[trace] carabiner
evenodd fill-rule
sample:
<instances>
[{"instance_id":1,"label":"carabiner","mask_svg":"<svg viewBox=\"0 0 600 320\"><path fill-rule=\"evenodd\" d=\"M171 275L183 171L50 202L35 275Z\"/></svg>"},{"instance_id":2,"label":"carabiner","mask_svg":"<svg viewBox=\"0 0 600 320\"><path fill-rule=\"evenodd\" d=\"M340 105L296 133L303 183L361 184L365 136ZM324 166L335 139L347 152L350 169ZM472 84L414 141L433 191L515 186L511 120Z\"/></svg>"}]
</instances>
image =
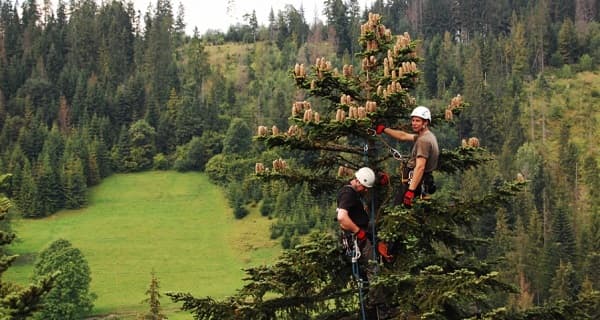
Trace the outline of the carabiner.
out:
<instances>
[{"instance_id":1,"label":"carabiner","mask_svg":"<svg viewBox=\"0 0 600 320\"><path fill-rule=\"evenodd\" d=\"M394 159L398 160L402 160L403 158L401 153L397 150L393 148L390 148L390 150Z\"/></svg>"},{"instance_id":2,"label":"carabiner","mask_svg":"<svg viewBox=\"0 0 600 320\"><path fill-rule=\"evenodd\" d=\"M361 256L360 246L359 248L358 243L356 237L354 237L354 253L352 257L352 262L354 263L358 261Z\"/></svg>"}]
</instances>

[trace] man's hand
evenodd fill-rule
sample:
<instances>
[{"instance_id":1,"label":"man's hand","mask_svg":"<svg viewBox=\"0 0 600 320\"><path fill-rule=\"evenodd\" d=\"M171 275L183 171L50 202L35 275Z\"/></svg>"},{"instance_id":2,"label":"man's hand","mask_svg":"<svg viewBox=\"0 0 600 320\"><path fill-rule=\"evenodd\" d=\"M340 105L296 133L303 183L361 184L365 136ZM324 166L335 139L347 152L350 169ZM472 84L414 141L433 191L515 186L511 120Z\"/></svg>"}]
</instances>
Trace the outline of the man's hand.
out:
<instances>
[{"instance_id":1,"label":"man's hand","mask_svg":"<svg viewBox=\"0 0 600 320\"><path fill-rule=\"evenodd\" d=\"M414 190L410 190L410 189L405 192L403 200L403 205L408 208L411 208L412 206L412 202L415 196Z\"/></svg>"},{"instance_id":2,"label":"man's hand","mask_svg":"<svg viewBox=\"0 0 600 320\"><path fill-rule=\"evenodd\" d=\"M389 176L384 172L379 172L379 184L382 186L388 185L389 183Z\"/></svg>"},{"instance_id":3,"label":"man's hand","mask_svg":"<svg viewBox=\"0 0 600 320\"><path fill-rule=\"evenodd\" d=\"M377 124L375 129L376 133L376 134L380 135L379 134L383 133L383 132L385 129L386 128L384 124Z\"/></svg>"},{"instance_id":4,"label":"man's hand","mask_svg":"<svg viewBox=\"0 0 600 320\"><path fill-rule=\"evenodd\" d=\"M363 229L359 229L359 231L355 233L357 240L362 241L366 239L367 235L365 231Z\"/></svg>"},{"instance_id":5,"label":"man's hand","mask_svg":"<svg viewBox=\"0 0 600 320\"><path fill-rule=\"evenodd\" d=\"M386 262L390 262L393 260L393 256L390 254L389 253L387 244L383 242L379 242L377 245L377 250L380 255Z\"/></svg>"}]
</instances>

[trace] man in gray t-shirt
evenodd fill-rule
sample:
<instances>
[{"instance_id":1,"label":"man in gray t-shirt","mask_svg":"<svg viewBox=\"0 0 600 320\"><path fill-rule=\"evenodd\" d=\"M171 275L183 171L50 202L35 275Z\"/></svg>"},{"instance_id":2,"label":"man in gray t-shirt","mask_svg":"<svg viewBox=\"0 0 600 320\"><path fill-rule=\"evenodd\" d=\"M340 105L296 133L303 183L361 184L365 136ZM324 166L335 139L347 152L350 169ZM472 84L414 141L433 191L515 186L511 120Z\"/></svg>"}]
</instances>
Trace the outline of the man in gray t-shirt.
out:
<instances>
[{"instance_id":1,"label":"man in gray t-shirt","mask_svg":"<svg viewBox=\"0 0 600 320\"><path fill-rule=\"evenodd\" d=\"M429 129L431 122L431 113L429 109L423 106L418 106L411 112L411 125L412 129L416 134L411 134L401 130L387 128L382 124L376 125L376 134L384 133L400 141L405 141L414 142L411 157L407 164L407 176L408 180L401 198L396 197L395 204L403 203L407 207L411 207L413 199L423 193L434 193L432 171L438 167L439 149L436 137Z\"/></svg>"}]
</instances>

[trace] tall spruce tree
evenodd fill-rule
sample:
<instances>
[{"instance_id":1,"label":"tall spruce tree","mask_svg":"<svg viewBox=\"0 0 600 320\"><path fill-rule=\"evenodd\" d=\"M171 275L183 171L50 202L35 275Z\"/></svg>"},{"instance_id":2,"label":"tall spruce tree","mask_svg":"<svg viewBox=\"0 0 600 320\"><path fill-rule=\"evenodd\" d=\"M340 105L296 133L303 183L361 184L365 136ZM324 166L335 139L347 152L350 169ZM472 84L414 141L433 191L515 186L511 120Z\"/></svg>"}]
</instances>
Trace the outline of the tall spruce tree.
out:
<instances>
[{"instance_id":1,"label":"tall spruce tree","mask_svg":"<svg viewBox=\"0 0 600 320\"><path fill-rule=\"evenodd\" d=\"M35 177L35 182L37 186L37 200L39 205L40 211L37 212L38 217L48 216L54 213L64 206L64 202L63 187L58 167L53 167L50 160L50 155L47 153L42 153L37 163L34 171Z\"/></svg>"},{"instance_id":2,"label":"tall spruce tree","mask_svg":"<svg viewBox=\"0 0 600 320\"><path fill-rule=\"evenodd\" d=\"M35 177L32 170L31 165L27 159L21 171L20 169L21 178L18 185L19 189L16 194L17 202L16 200L17 206L23 217L40 217L41 206L38 197L38 188L35 182Z\"/></svg>"},{"instance_id":3,"label":"tall spruce tree","mask_svg":"<svg viewBox=\"0 0 600 320\"><path fill-rule=\"evenodd\" d=\"M129 16L124 3L116 1L112 1L105 4L101 7L97 16L99 30L103 30L99 34L99 49L100 69L102 80L107 82L107 87L115 89L117 84L126 79L132 69L133 63L133 46L134 38L132 22L132 17Z\"/></svg>"},{"instance_id":4,"label":"tall spruce tree","mask_svg":"<svg viewBox=\"0 0 600 320\"><path fill-rule=\"evenodd\" d=\"M65 207L69 209L77 209L83 207L87 202L87 189L86 178L83 172L83 168L81 160L78 156L71 154L69 158L65 162L63 166L63 174L62 172L63 179L65 203Z\"/></svg>"},{"instance_id":5,"label":"tall spruce tree","mask_svg":"<svg viewBox=\"0 0 600 320\"><path fill-rule=\"evenodd\" d=\"M558 35L558 52L562 58L562 62L566 64L571 64L575 62L577 57L578 47L577 32L573 23L571 19L565 19L560 28Z\"/></svg>"},{"instance_id":6,"label":"tall spruce tree","mask_svg":"<svg viewBox=\"0 0 600 320\"><path fill-rule=\"evenodd\" d=\"M147 297L143 302L148 304L149 308L148 312L139 318L141 320L158 320L167 319L167 317L162 313L162 309L160 303L160 299L161 295L159 289L160 288L159 281L154 271L151 271L151 281L149 286L146 292Z\"/></svg>"}]
</instances>

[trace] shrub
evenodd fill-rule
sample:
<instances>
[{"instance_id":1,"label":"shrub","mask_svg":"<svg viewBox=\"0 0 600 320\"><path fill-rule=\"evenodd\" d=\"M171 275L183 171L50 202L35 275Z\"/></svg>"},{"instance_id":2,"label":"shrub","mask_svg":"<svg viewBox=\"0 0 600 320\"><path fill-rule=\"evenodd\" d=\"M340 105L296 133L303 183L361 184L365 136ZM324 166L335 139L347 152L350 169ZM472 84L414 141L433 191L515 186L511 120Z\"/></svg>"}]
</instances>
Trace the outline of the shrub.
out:
<instances>
[{"instance_id":1,"label":"shrub","mask_svg":"<svg viewBox=\"0 0 600 320\"><path fill-rule=\"evenodd\" d=\"M249 213L247 209L242 206L238 206L234 208L234 215L236 219L241 219L248 215Z\"/></svg>"},{"instance_id":2,"label":"shrub","mask_svg":"<svg viewBox=\"0 0 600 320\"><path fill-rule=\"evenodd\" d=\"M274 199L271 197L265 197L262 202L259 210L262 216L268 216L272 213L274 209L275 203Z\"/></svg>"},{"instance_id":3,"label":"shrub","mask_svg":"<svg viewBox=\"0 0 600 320\"><path fill-rule=\"evenodd\" d=\"M560 69L557 74L560 78L572 78L573 76L573 71L571 66L564 64Z\"/></svg>"},{"instance_id":4,"label":"shrub","mask_svg":"<svg viewBox=\"0 0 600 320\"><path fill-rule=\"evenodd\" d=\"M167 158L164 154L160 153L159 153L154 156L153 161L153 169L158 170L168 170L169 168L169 162Z\"/></svg>"},{"instance_id":5,"label":"shrub","mask_svg":"<svg viewBox=\"0 0 600 320\"><path fill-rule=\"evenodd\" d=\"M590 71L594 70L594 62L592 57L588 54L585 54L580 57L580 58L578 66L580 71Z\"/></svg>"}]
</instances>

